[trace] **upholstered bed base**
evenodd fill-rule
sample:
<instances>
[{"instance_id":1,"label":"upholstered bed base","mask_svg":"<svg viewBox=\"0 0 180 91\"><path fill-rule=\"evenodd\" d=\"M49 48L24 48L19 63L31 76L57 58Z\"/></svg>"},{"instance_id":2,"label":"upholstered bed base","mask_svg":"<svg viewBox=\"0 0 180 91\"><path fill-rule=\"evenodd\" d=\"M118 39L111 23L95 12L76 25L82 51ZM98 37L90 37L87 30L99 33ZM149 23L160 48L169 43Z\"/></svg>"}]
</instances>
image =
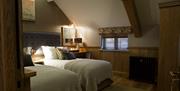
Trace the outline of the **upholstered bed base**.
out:
<instances>
[{"instance_id":1,"label":"upholstered bed base","mask_svg":"<svg viewBox=\"0 0 180 91\"><path fill-rule=\"evenodd\" d=\"M113 82L111 79L107 79L103 81L98 85L98 91L101 91L105 88L110 86Z\"/></svg>"},{"instance_id":2,"label":"upholstered bed base","mask_svg":"<svg viewBox=\"0 0 180 91\"><path fill-rule=\"evenodd\" d=\"M31 47L36 50L37 49L41 47L42 46L60 46L60 33L50 32L24 32L24 47Z\"/></svg>"}]
</instances>

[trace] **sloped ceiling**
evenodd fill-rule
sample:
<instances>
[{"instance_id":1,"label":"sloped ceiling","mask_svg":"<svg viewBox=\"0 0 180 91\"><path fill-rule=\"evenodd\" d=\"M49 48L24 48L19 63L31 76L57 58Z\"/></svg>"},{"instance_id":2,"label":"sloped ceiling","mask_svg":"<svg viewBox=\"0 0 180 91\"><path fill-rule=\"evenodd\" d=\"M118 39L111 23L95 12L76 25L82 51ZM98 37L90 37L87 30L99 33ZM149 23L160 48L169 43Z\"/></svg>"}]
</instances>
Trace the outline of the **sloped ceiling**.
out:
<instances>
[{"instance_id":1,"label":"sloped ceiling","mask_svg":"<svg viewBox=\"0 0 180 91\"><path fill-rule=\"evenodd\" d=\"M88 46L99 46L99 37L97 28L102 27L123 26L130 26L130 23L124 6L122 0L54 0L56 3L62 10L70 20L78 26L78 30L81 34L83 38L83 42L84 40L86 42ZM159 14L159 10L158 3L160 2L164 2L171 1L173 0L134 0L136 5L137 11L139 17L140 23L142 29L143 37L140 38L136 38L132 35L129 36L129 44L133 46L142 46L146 45L147 46L151 45L154 46L158 46L159 44L159 18L160 20ZM153 41L151 42L146 43L148 42L147 41Z\"/></svg>"},{"instance_id":2,"label":"sloped ceiling","mask_svg":"<svg viewBox=\"0 0 180 91\"><path fill-rule=\"evenodd\" d=\"M98 27L111 26L128 26L129 24L128 16L127 15L124 7L121 0L55 0L55 1L57 4L63 11L72 21L73 22L80 24L95 23Z\"/></svg>"},{"instance_id":3,"label":"sloped ceiling","mask_svg":"<svg viewBox=\"0 0 180 91\"><path fill-rule=\"evenodd\" d=\"M87 45L92 46L99 46L99 39L98 28L102 27L106 27L125 26L130 26L130 23L126 12L123 4L121 0L54 0L56 3L62 10L66 15L78 28L79 34L80 32L81 37L83 37L83 41L86 41Z\"/></svg>"}]
</instances>

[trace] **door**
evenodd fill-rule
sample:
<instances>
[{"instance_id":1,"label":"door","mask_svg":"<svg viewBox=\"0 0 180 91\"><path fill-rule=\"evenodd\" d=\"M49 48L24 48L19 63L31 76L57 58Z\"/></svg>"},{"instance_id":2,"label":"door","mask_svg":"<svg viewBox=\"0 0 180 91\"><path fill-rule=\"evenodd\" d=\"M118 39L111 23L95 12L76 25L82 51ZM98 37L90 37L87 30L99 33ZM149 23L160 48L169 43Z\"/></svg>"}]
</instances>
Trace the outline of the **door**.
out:
<instances>
[{"instance_id":1,"label":"door","mask_svg":"<svg viewBox=\"0 0 180 91\"><path fill-rule=\"evenodd\" d=\"M160 4L160 40L159 57L158 74L158 91L178 91L179 89L178 82L179 76L178 78L177 74L173 75L173 73L177 73L178 73L178 69L179 53L179 44L180 26L180 5L180 1L175 1L173 2L172 2Z\"/></svg>"},{"instance_id":2,"label":"door","mask_svg":"<svg viewBox=\"0 0 180 91\"><path fill-rule=\"evenodd\" d=\"M23 85L23 79L22 81L23 75L23 70L21 58L22 51L20 47L21 47L21 39L20 41L21 36L20 17L22 17L18 15L20 15L19 7L22 7L20 6L19 6L21 2L18 0L0 0L0 91L22 91Z\"/></svg>"}]
</instances>

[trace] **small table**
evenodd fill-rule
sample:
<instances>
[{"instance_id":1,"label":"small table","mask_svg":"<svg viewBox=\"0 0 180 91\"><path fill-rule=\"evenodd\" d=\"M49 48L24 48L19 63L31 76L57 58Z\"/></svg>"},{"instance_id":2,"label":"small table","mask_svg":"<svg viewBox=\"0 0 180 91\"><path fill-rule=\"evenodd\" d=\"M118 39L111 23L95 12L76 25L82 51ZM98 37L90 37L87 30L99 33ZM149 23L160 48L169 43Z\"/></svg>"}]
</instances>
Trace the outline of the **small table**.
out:
<instances>
[{"instance_id":1,"label":"small table","mask_svg":"<svg viewBox=\"0 0 180 91\"><path fill-rule=\"evenodd\" d=\"M40 59L40 60L33 61L34 64L39 64L44 65L44 59Z\"/></svg>"},{"instance_id":2,"label":"small table","mask_svg":"<svg viewBox=\"0 0 180 91\"><path fill-rule=\"evenodd\" d=\"M30 80L31 77L36 76L36 71L30 70L26 68L24 70L24 82L25 80L24 85L24 91L31 91L31 87Z\"/></svg>"}]
</instances>

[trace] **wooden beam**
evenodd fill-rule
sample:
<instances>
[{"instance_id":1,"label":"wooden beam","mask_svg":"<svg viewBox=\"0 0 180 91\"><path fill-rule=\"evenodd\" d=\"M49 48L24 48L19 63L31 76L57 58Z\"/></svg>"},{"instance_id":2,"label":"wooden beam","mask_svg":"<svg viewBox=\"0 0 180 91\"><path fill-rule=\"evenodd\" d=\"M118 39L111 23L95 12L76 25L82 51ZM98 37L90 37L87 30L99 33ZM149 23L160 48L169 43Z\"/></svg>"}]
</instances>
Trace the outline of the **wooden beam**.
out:
<instances>
[{"instance_id":1,"label":"wooden beam","mask_svg":"<svg viewBox=\"0 0 180 91\"><path fill-rule=\"evenodd\" d=\"M20 19L21 19L20 10L19 11L21 0L0 0L0 91L23 91L23 86L22 88L23 80L23 72L21 54L22 49L20 49L21 45L20 42L23 42L19 40L22 39L21 36Z\"/></svg>"},{"instance_id":2,"label":"wooden beam","mask_svg":"<svg viewBox=\"0 0 180 91\"><path fill-rule=\"evenodd\" d=\"M141 37L142 35L139 21L137 14L135 5L134 0L122 0L124 4L126 10L131 24L133 32L135 35L135 37Z\"/></svg>"}]
</instances>

